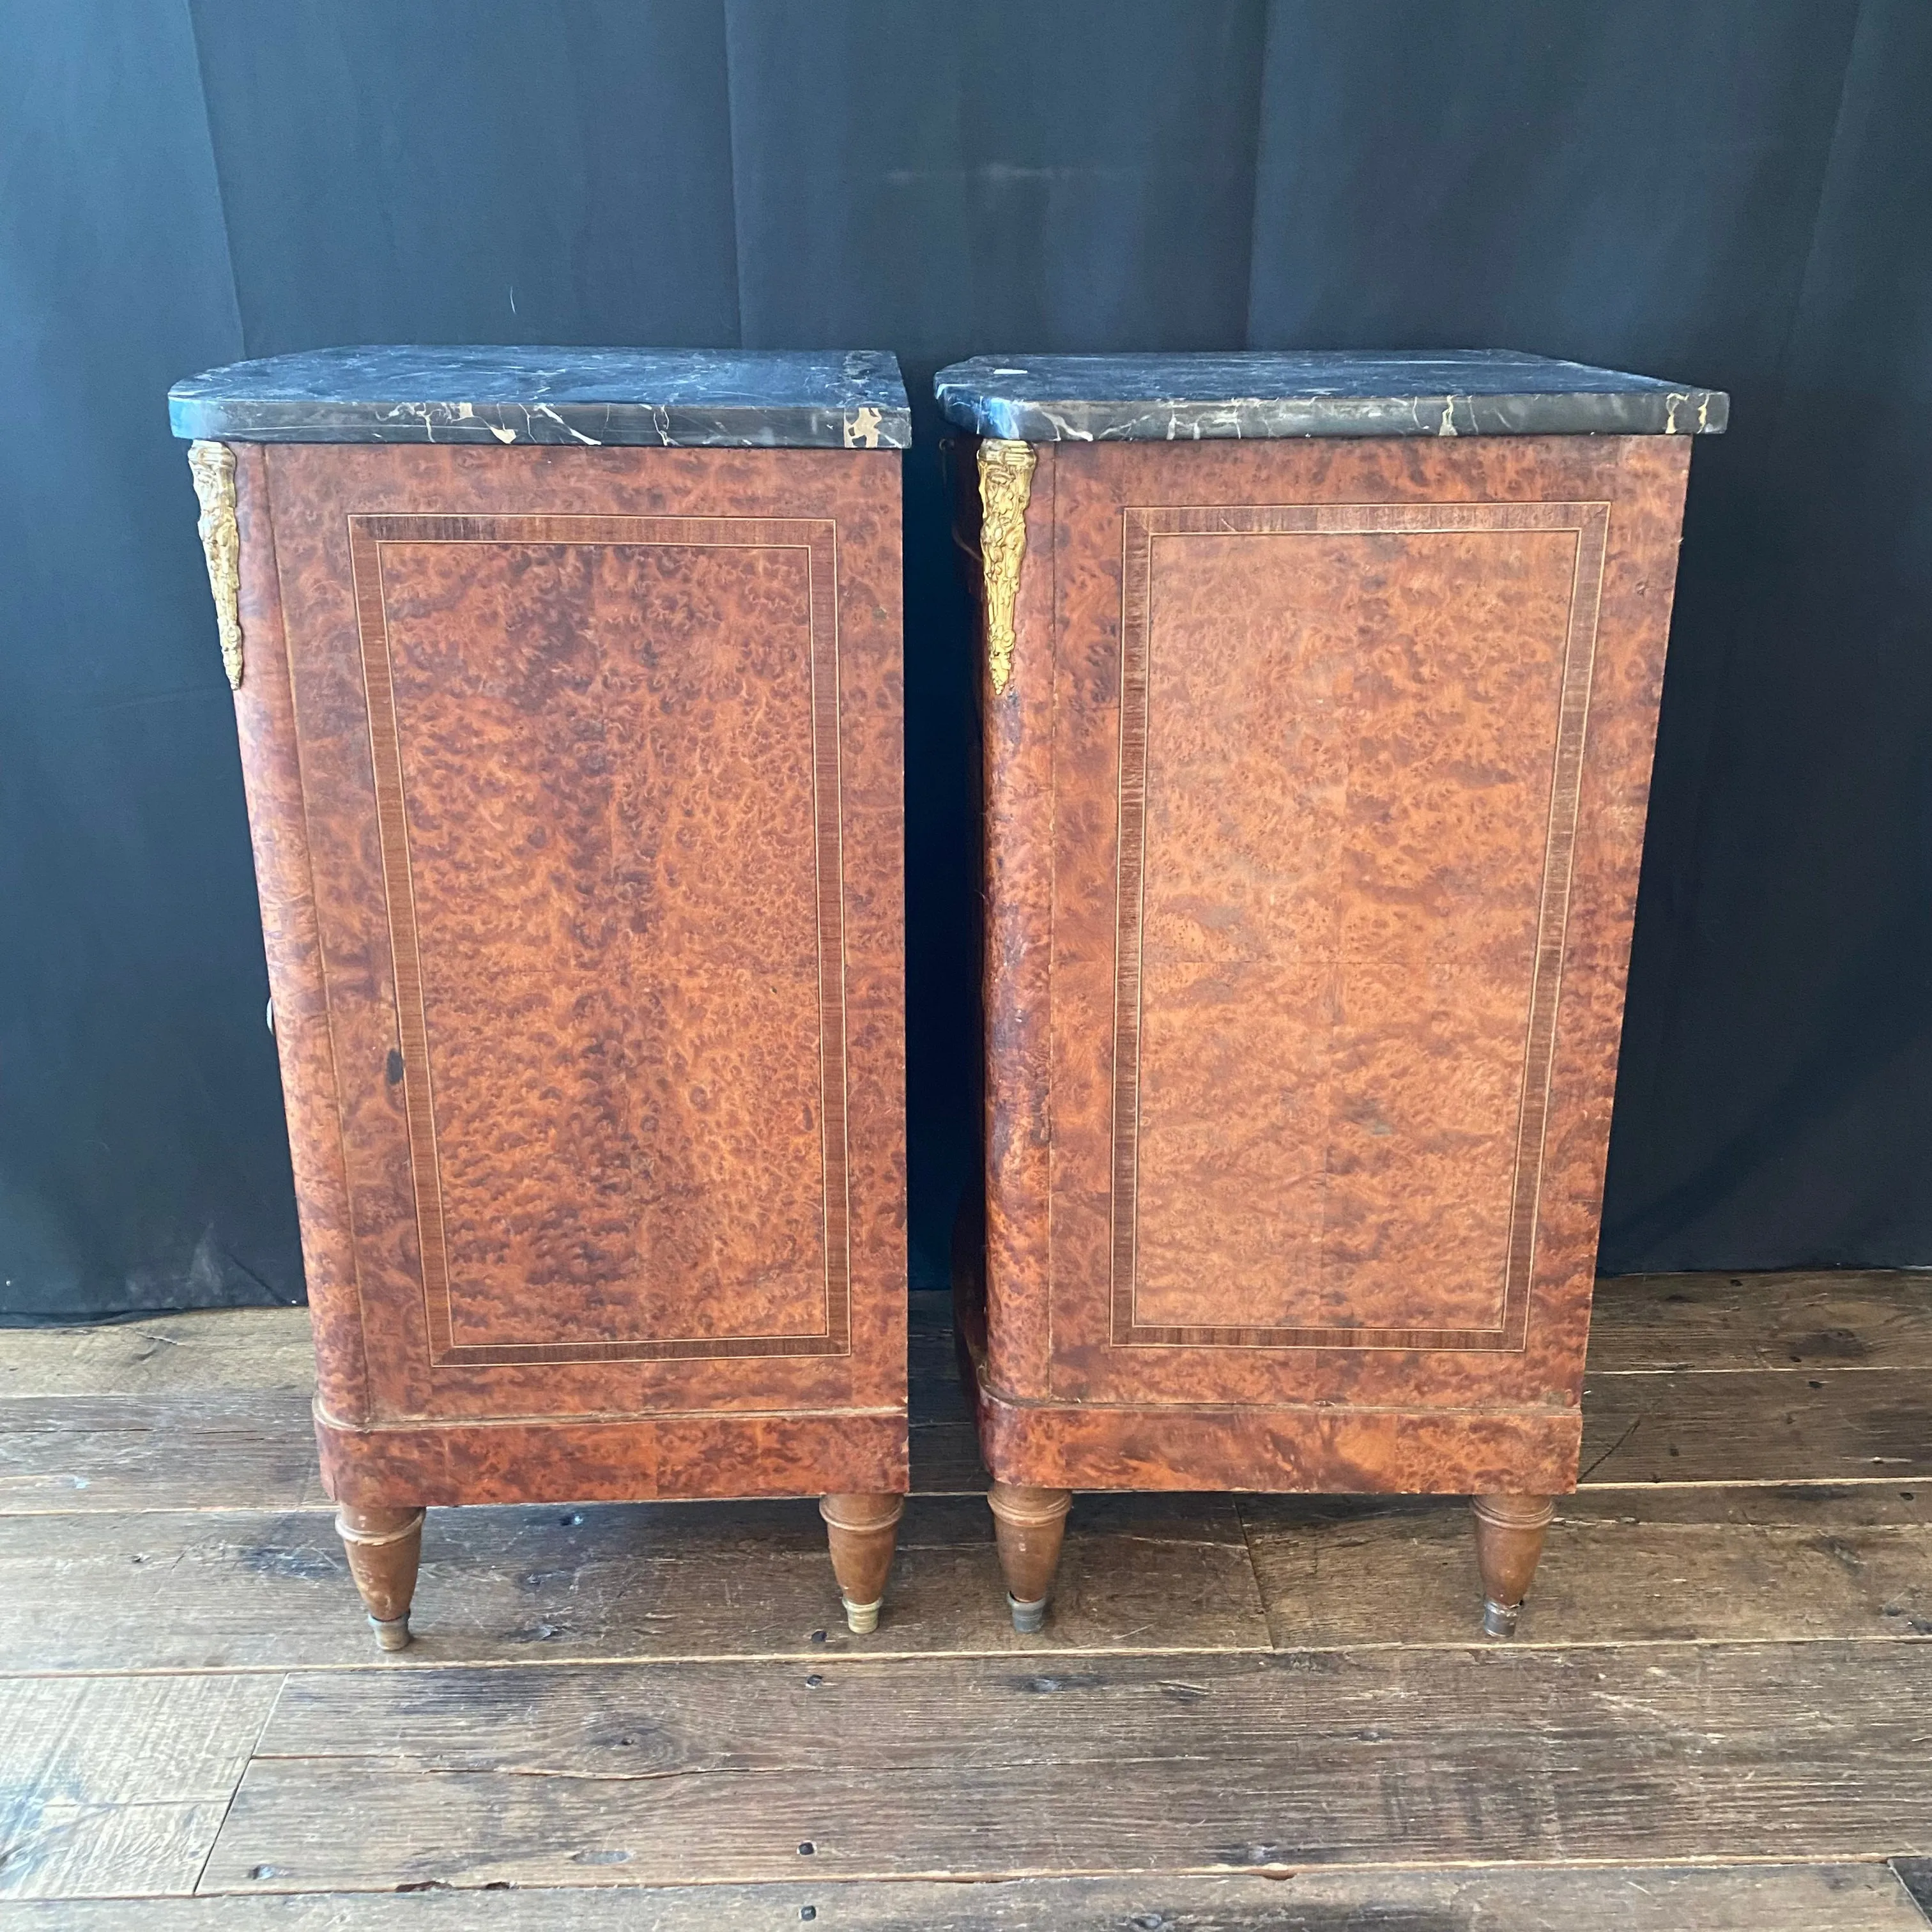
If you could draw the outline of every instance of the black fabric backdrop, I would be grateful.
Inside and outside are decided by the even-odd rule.
[[[968,800],[972,650],[940,508],[930,372],[971,352],[1222,346],[1516,346],[1726,387],[1736,428],[1697,450],[1633,969],[1602,1256],[1606,1270],[1932,1262],[1932,500],[1918,448],[1932,394],[1932,7],[1916,0],[0,0],[0,353],[9,394],[0,516],[0,1310],[56,1313],[300,1298],[300,1267],[236,758],[184,463],[164,421],[167,382],[213,363],[336,342],[386,340],[892,347],[904,363],[922,444],[907,462],[910,1024],[913,1279],[943,1280],[948,1224],[971,1163],[973,839]]]

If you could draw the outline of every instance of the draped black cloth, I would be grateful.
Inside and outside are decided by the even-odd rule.
[[[376,340],[889,347],[904,362],[922,441],[907,466],[910,1153],[914,1284],[944,1281],[948,1224],[973,1162],[971,644],[940,506],[930,371],[974,352],[1240,346],[1509,346],[1723,387],[1734,398],[1732,433],[1697,449],[1634,956],[1602,1254],[1606,1269],[1932,1263],[1932,494],[1918,448],[1932,373],[1932,8],[1912,0],[71,0],[0,9],[0,326],[8,440],[0,471],[0,1312],[64,1313],[300,1298],[302,1276],[232,725],[183,461],[163,404],[171,379],[244,356]]]

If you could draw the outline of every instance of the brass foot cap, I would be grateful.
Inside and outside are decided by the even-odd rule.
[[[1484,1610],[1483,1628],[1486,1636],[1498,1638],[1510,1638],[1515,1634],[1521,1604],[1504,1606],[1492,1600],[1486,1600]]]
[[[408,1616],[405,1616],[390,1620],[382,1620],[372,1616],[368,1618],[375,1631],[380,1647],[386,1652],[399,1652],[409,1646],[411,1640]]]
[[[856,1604],[846,1600],[844,1605],[848,1630],[854,1634],[871,1634],[877,1630],[882,1602],[881,1599],[865,1604]]]
[[[1043,1628],[1048,1600],[1045,1597],[1032,1602],[1021,1602],[1008,1593],[1007,1599],[1013,1628],[1016,1633],[1024,1634],[1038,1634]]]

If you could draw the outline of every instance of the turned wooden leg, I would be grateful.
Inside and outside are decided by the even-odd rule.
[[[895,1494],[828,1495],[821,1499],[819,1510],[826,1525],[831,1559],[844,1603],[848,1629],[855,1634],[867,1634],[876,1630],[885,1586],[894,1556],[897,1526],[904,1509],[904,1497]]]
[[[350,1568],[381,1646],[385,1651],[399,1651],[410,1643],[409,1611],[418,1575],[424,1512],[422,1508],[358,1508],[345,1504],[339,1506],[336,1526],[345,1546]]]
[[[1491,1495],[1472,1498],[1478,1560],[1484,1594],[1484,1628],[1486,1634],[1503,1638],[1514,1634],[1520,1610],[1534,1574],[1554,1510],[1554,1501],[1548,1497]]]
[[[996,1480],[991,1484],[988,1501],[995,1520],[996,1541],[1014,1629],[1022,1634],[1041,1630],[1060,1554],[1072,1492],[1064,1490],[1009,1484]]]

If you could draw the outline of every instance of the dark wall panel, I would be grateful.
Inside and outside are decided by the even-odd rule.
[[[241,337],[186,5],[65,0],[59,7],[8,6],[0,56],[0,360],[8,371],[8,457],[0,466],[0,1310],[50,1312],[299,1297],[301,1276],[258,925],[228,690],[212,638],[192,489],[160,399],[182,368],[238,355]]]
[[[887,346],[905,362],[922,443],[908,463],[909,1049],[914,1278],[944,1280],[947,1223],[972,1166],[975,894],[970,626],[944,520],[931,370],[974,351],[1159,346],[1508,345],[1648,370],[1731,388],[1736,428],[1698,452],[1639,923],[1605,1234],[1612,1268],[1932,1261],[1931,939],[1931,504],[1912,428],[1932,378],[1932,10],[1916,0],[982,0],[939,9],[874,0],[210,0],[0,8],[0,328],[29,460],[0,470],[0,1312],[293,1297],[300,1279],[236,759],[184,466],[160,403],[169,380],[222,360],[355,339]]]
[[[747,346],[877,337],[916,361],[1006,348],[1239,346],[1244,331],[1264,14],[1250,0],[1064,0],[1049,8],[1019,0],[953,8],[908,8],[896,0],[853,0],[834,8],[808,0],[739,0],[728,8],[742,313]]]
[[[194,10],[248,355],[358,341],[621,343],[729,346],[739,339],[729,124],[722,10],[699,0],[628,4],[541,0],[196,0]]]
[[[1750,387],[1749,425],[1713,472],[1726,514],[1706,516],[1688,536],[1683,574],[1696,599],[1673,632],[1674,680],[1694,670],[1704,696],[1702,730],[1665,736],[1672,787],[1654,812],[1612,1150],[1606,1260],[1624,1266],[1754,1268],[1819,1264],[1920,1266],[1932,1263],[1932,496],[1922,434],[1932,396],[1932,10],[1919,0],[1865,0],[1834,106],[1833,140],[1774,368]]]

